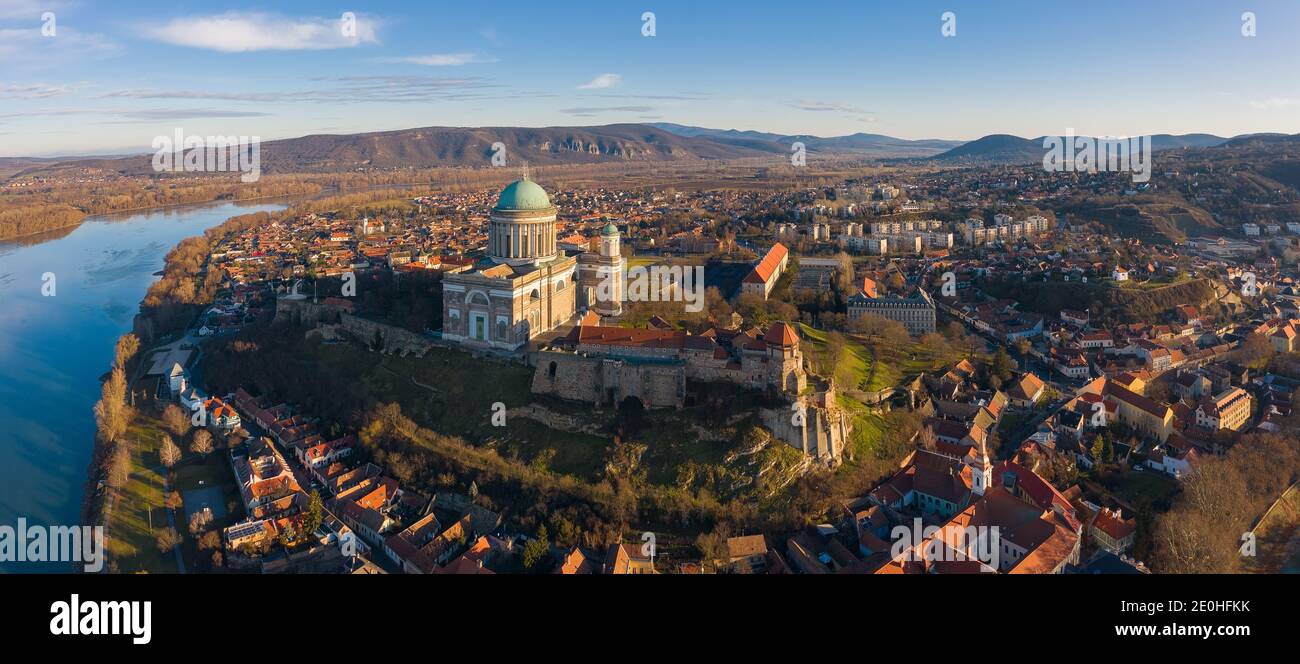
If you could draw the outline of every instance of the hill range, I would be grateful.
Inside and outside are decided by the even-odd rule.
[[[973,165],[1034,163],[1044,158],[1043,138],[1024,138],[1007,134],[992,134],[969,142],[939,139],[903,139],[877,134],[858,133],[832,137],[707,128],[667,123],[566,127],[429,127],[355,134],[316,134],[261,143],[261,167],[267,173],[341,172],[362,169],[381,169],[491,166],[495,144],[502,144],[511,163],[525,162],[538,165],[607,163],[613,161],[665,162],[688,161],[722,161],[751,158],[777,158],[790,155],[793,143],[803,143],[809,152],[902,164]],[[151,153],[128,156],[41,158],[0,158],[0,177],[56,173],[68,169],[103,169],[127,175],[146,175],[153,172]],[[1190,148],[1247,147],[1300,140],[1300,135],[1257,134],[1226,138],[1207,134],[1153,135],[1155,151]]]

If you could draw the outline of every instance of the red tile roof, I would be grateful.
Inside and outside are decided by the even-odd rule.
[[[798,345],[798,337],[791,326],[783,322],[777,322],[770,326],[763,339],[769,344],[782,347],[793,347]]]
[[[781,263],[788,255],[788,249],[778,241],[764,257],[743,280],[749,283],[766,283],[778,269]]]

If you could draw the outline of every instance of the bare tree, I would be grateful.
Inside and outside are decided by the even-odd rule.
[[[193,435],[190,448],[191,452],[203,456],[205,456],[213,450],[212,439],[212,435],[205,429],[197,429]]]
[[[170,436],[163,434],[162,438],[162,442],[159,449],[159,454],[160,460],[165,467],[169,469],[173,467],[180,461],[182,454],[180,449],[175,444]]]
[[[125,373],[119,366],[112,370],[109,378],[101,387],[101,399],[93,406],[100,440],[107,442],[116,441],[126,430],[130,422],[130,409],[126,402],[126,384]]]
[[[129,481],[131,468],[131,455],[129,446],[123,443],[118,443],[114,448],[108,461],[107,470],[107,481],[110,487],[120,490],[125,488]]]
[[[165,553],[171,550],[176,546],[180,544],[181,540],[180,535],[172,528],[169,527],[162,530],[156,538],[156,546],[160,552]]]
[[[164,410],[162,417],[163,426],[174,435],[179,436],[183,436],[189,429],[191,425],[189,416],[177,404],[169,404]]]
[[[114,366],[121,368],[125,368],[127,362],[136,355],[140,346],[139,340],[133,333],[127,333],[118,339],[115,348],[115,362]]]
[[[193,536],[197,537],[208,530],[212,524],[213,518],[211,512],[207,509],[194,512],[190,517],[188,524],[189,531]]]

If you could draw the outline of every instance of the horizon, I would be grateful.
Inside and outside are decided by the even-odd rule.
[[[586,2],[556,8],[509,2],[483,7],[405,7],[387,1],[356,9],[351,37],[334,31],[342,19],[299,0],[265,12],[237,3],[123,8],[69,1],[0,0],[0,57],[10,64],[0,85],[0,157],[37,158],[134,154],[177,128],[199,135],[258,135],[266,142],[315,134],[358,134],[430,127],[569,127],[656,123],[822,137],[868,133],[908,140],[972,141],[996,133],[1030,138],[1074,131],[1080,135],[1210,134],[1226,138],[1255,133],[1300,134],[1300,79],[1285,63],[1300,60],[1300,47],[1288,40],[1284,25],[1300,21],[1300,5],[1276,1],[1194,15],[1170,0],[1135,7],[1115,1],[1081,11],[1017,1],[991,8],[962,0],[926,7],[877,2],[864,7],[837,1],[810,15],[806,8],[695,5],[666,1],[634,5]],[[1256,14],[1256,36],[1242,36],[1242,11]],[[955,15],[955,36],[941,35],[945,11]],[[1079,45],[1092,46],[1103,30],[1109,42],[1078,57]],[[654,11],[653,36],[646,36],[645,11]],[[1197,67],[1179,66],[1194,54]]]
[[[316,132],[291,136],[261,139],[263,143],[293,140],[315,135],[350,136],[440,128],[471,130],[492,128],[527,129],[571,129],[594,128],[622,125],[641,125],[654,128],[659,124],[673,124],[685,128],[713,131],[724,131],[770,133],[761,129],[744,129],[721,127],[710,127],[646,121],[633,123],[609,123],[593,125],[538,125],[490,126],[436,125],[353,132]],[[141,147],[76,154],[64,153],[45,155],[12,155],[0,154],[0,159],[74,160],[92,158],[122,158],[152,155],[158,150],[150,147]],[[793,134],[782,134],[783,137],[810,137],[824,139],[843,138],[852,135],[876,135],[906,141],[948,141],[958,143],[955,147],[995,136],[1010,136],[1030,141],[1048,138],[1056,135],[1033,136],[1001,133],[989,134],[970,139],[949,139],[936,137],[908,139],[869,132],[856,132],[852,134],[830,135],[818,135],[804,132]],[[1223,135],[1206,132],[1189,132],[1181,134],[1162,132],[1155,134],[1175,137],[1196,136],[1212,136],[1226,141],[1249,136],[1270,135],[1293,135],[1282,132],[1263,131],[1244,134]],[[1081,138],[1091,137],[1083,134],[1075,134]],[[1090,136],[1097,139],[1102,136]]]

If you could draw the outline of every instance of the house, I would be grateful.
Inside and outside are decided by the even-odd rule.
[[[1089,324],[1090,317],[1089,313],[1085,311],[1079,311],[1068,309],[1062,309],[1059,315],[1061,320],[1066,323],[1080,327],[1085,327]]]
[[[400,532],[383,540],[384,550],[388,557],[402,566],[405,572],[413,574],[436,574],[439,568],[469,549],[474,542],[470,516],[465,516],[443,530],[434,514],[430,513]]]
[[[268,512],[272,514],[279,511],[279,507],[287,507],[291,505],[280,505],[280,501],[302,491],[284,458],[269,440],[264,437],[248,441],[246,455],[232,458],[232,465],[244,506],[251,513]],[[261,510],[269,507],[273,509]]]
[[[1269,340],[1276,352],[1281,353],[1285,353],[1294,352],[1300,349],[1300,322],[1293,320],[1285,324],[1280,326],[1269,336]]]
[[[1227,429],[1238,431],[1244,427],[1250,418],[1251,410],[1251,396],[1240,387],[1232,387],[1211,397],[1203,398],[1195,411],[1196,424],[1201,427],[1214,430]]]
[[[1021,408],[1031,408],[1044,393],[1045,383],[1032,372],[1026,372],[1019,379],[1015,380],[1007,392],[1010,401],[1013,406]]]
[[[788,266],[789,256],[788,249],[781,243],[777,241],[764,257],[742,281],[741,288],[742,292],[752,292],[760,294],[764,300],[768,297],[780,276]]]
[[[762,573],[766,568],[767,545],[763,534],[728,538],[726,543],[728,554],[728,566],[733,573]]]
[[[1194,401],[1210,393],[1212,388],[1211,381],[1206,377],[1198,373],[1183,371],[1173,382],[1173,388],[1176,394],[1182,399]]]
[[[1188,445],[1184,447],[1171,446],[1159,446],[1153,449],[1148,455],[1146,465],[1150,468],[1163,472],[1175,478],[1181,478],[1190,472],[1192,464],[1199,458],[1199,454],[1194,447]]]
[[[508,555],[511,547],[509,543],[489,535],[479,536],[460,556],[445,565],[434,570],[433,574],[484,575],[491,575],[496,573],[488,566],[497,562],[501,555]]]
[[[1112,348],[1115,344],[1112,336],[1109,332],[1103,331],[1091,332],[1093,333],[1081,334],[1077,338],[1080,347],[1085,349],[1100,348]]]
[[[994,467],[982,452],[969,467],[973,477],[972,489],[976,499],[921,541],[895,557],[875,572],[881,574],[960,573],[1058,574],[1079,563],[1083,525],[1070,501],[1046,480],[1016,462],[1004,461]],[[995,545],[994,559],[983,559],[975,552]],[[998,536],[990,543],[981,534],[970,539],[970,533],[997,532]],[[936,557],[933,552],[944,552]]]
[[[580,574],[596,574],[597,567],[580,547],[575,546],[562,556],[560,563],[553,572],[555,574],[565,574],[569,575]]]
[[[209,422],[223,433],[229,433],[239,428],[241,424],[241,419],[235,409],[219,398],[213,397],[206,400],[203,405],[203,410],[207,415]]]
[[[1122,554],[1131,548],[1135,540],[1137,527],[1136,519],[1132,517],[1125,518],[1120,510],[1100,507],[1088,526],[1088,535],[1091,541],[1098,547],[1115,554]]]
[[[323,442],[307,447],[296,448],[300,462],[309,469],[313,470],[328,466],[341,459],[351,455],[356,439],[354,435],[349,435],[331,441]]]
[[[1130,388],[1137,388],[1145,392],[1145,382],[1141,376],[1132,373],[1119,375],[1113,379],[1099,378],[1080,389],[1080,400],[1089,394],[1100,396],[1107,405],[1114,404],[1115,414],[1118,420],[1145,435],[1157,438],[1163,443],[1174,430],[1174,417],[1172,409],[1167,405],[1159,403]],[[1130,387],[1125,387],[1123,382],[1128,382]]]
[[[652,558],[641,553],[641,546],[632,544],[621,543],[612,546],[607,555],[604,568],[604,574],[656,574]]]
[[[1111,276],[1114,281],[1119,282],[1128,281],[1130,277],[1130,272],[1125,268],[1121,266],[1117,266],[1112,270]]]
[[[184,390],[187,385],[188,379],[188,374],[182,366],[178,363],[174,363],[168,377],[170,393],[174,396],[178,395]]]
[[[391,514],[390,509],[402,495],[401,491],[396,480],[383,476],[370,478],[335,496],[331,503],[331,509],[343,522],[354,530],[366,541],[375,546],[384,546],[386,534],[394,529],[398,524]]]

